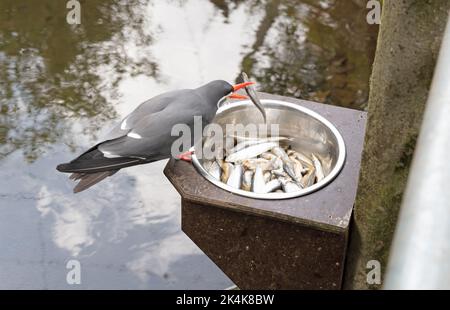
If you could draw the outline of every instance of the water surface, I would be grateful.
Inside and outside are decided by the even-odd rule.
[[[113,124],[133,110],[142,101],[167,90],[196,87],[214,79],[225,79],[233,83],[243,69],[258,82],[258,90],[355,108],[363,109],[367,101],[368,82],[377,29],[365,23],[365,1],[276,1],[175,0],[171,1],[81,1],[81,25],[67,25],[65,1],[1,0],[0,8],[0,288],[46,288],[72,289],[76,288],[199,289],[221,289],[233,284],[180,230],[180,197],[163,175],[164,161],[124,170],[89,190],[76,195],[72,194],[73,183],[55,169],[56,164],[70,160],[101,138]],[[82,270],[82,285],[71,286],[66,283],[66,262],[71,259],[80,260]]]

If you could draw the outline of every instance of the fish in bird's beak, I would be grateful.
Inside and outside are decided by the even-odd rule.
[[[267,122],[266,115],[266,113],[262,104],[260,101],[258,96],[253,86],[250,86],[253,84],[250,84],[245,87],[245,90],[247,94],[250,98],[253,103],[261,113],[263,117],[265,123]],[[251,83],[246,73],[242,72],[241,74],[243,82],[245,82],[241,84],[250,83]]]
[[[255,82],[251,82],[245,72],[241,72],[243,73],[241,74],[243,82],[235,85],[233,85],[233,93],[227,97],[231,99],[249,99],[249,96],[252,102],[261,113],[263,117],[264,121],[265,124],[266,122],[266,114],[264,108],[259,99],[257,94],[252,85],[256,83]],[[238,94],[234,93],[241,88],[245,88],[245,90],[248,95],[248,96]]]
[[[238,83],[240,84],[233,85],[233,92],[232,94],[227,96],[228,98],[233,99],[248,99],[248,97],[244,95],[236,94],[235,92],[250,85],[255,84],[254,82],[244,82],[242,83]]]
[[[233,85],[233,92],[232,94],[227,96],[228,98],[233,99],[247,99],[251,98],[250,99],[256,107],[261,113],[264,119],[264,123],[266,123],[267,122],[266,113],[263,106],[259,100],[258,95],[257,95],[255,90],[252,85],[256,83],[254,82],[250,82],[246,73],[242,72],[241,76],[242,76],[243,83],[238,83],[240,84]],[[241,88],[245,88],[245,92],[246,92],[248,96],[236,94],[235,92]]]

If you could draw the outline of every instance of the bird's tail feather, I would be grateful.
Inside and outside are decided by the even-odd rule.
[[[112,175],[122,168],[147,163],[152,161],[139,158],[125,157],[106,158],[102,152],[98,150],[97,146],[96,145],[78,157],[68,163],[59,164],[56,168],[58,171],[63,172],[72,173],[69,178],[79,182],[75,187],[73,191],[76,193],[83,191],[106,178],[107,177]]]
[[[116,173],[119,170],[111,170],[113,171],[108,171],[92,173],[73,173],[70,177],[70,179],[76,180],[80,180],[78,184],[74,187],[73,192],[76,193],[83,191],[87,189],[101,181],[107,177],[108,177]]]
[[[106,172],[140,164],[151,162],[140,158],[126,157],[106,158],[103,153],[96,148],[92,148],[75,159],[67,163],[63,163],[58,165],[56,169],[61,172],[73,173],[76,174],[71,177],[75,179],[78,174],[74,173],[84,173],[92,174],[98,172]]]

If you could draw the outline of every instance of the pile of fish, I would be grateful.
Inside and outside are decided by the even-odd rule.
[[[289,144],[290,139],[286,137],[277,137],[257,138],[239,137],[235,136],[233,148],[225,151],[226,155],[224,158],[216,158],[213,160],[205,160],[203,163],[204,168],[215,178],[228,185],[235,188],[262,194],[274,192],[283,192],[288,193],[298,191],[314,184],[320,181],[325,177],[321,161],[316,155],[312,154],[306,155],[299,151],[293,150]]]

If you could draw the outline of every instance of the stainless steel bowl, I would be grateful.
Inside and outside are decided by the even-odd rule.
[[[325,186],[333,180],[339,173],[344,165],[345,157],[345,146],[343,138],[337,129],[327,120],[315,112],[301,106],[283,101],[266,99],[261,101],[265,108],[267,116],[267,124],[279,124],[279,135],[293,138],[290,144],[294,150],[299,150],[306,154],[313,153],[322,161],[325,177],[320,182],[299,191],[288,193],[272,193],[262,194],[250,192],[228,186],[210,175],[203,166],[203,161],[195,155],[195,147],[192,158],[192,162],[201,175],[216,186],[236,194],[257,199],[284,199],[302,196],[315,191]],[[219,108],[213,122],[222,126],[224,133],[226,124],[261,124],[263,120],[261,115],[250,101],[248,100],[223,106]]]

